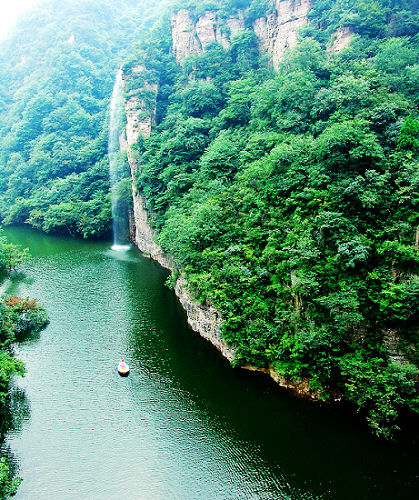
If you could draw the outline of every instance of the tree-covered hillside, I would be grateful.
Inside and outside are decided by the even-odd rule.
[[[46,231],[58,230],[85,236],[97,236],[109,230],[110,212],[107,152],[107,115],[114,78],[124,56],[135,40],[140,39],[154,20],[161,1],[122,0],[118,2],[107,0],[85,0],[67,1],[49,0],[43,2],[20,19],[19,23],[6,40],[0,44],[0,218],[6,223],[28,223]]]
[[[157,122],[150,137],[137,143],[140,171],[135,183],[146,198],[161,245],[175,259],[198,298],[217,307],[224,319],[223,335],[237,350],[237,364],[273,367],[278,374],[295,381],[306,380],[313,392],[324,399],[341,394],[363,411],[377,434],[390,436],[396,428],[400,410],[419,412],[419,401],[414,386],[419,377],[418,282],[419,171],[419,34],[418,3],[412,0],[314,0],[309,24],[303,28],[299,45],[282,60],[278,74],[272,72],[265,57],[258,58],[258,43],[250,24],[260,13],[257,2],[189,3],[200,12],[222,7],[228,16],[237,7],[246,7],[245,16],[249,28],[233,38],[230,49],[215,43],[178,66],[171,51],[170,19],[163,20],[148,42],[143,42],[132,63],[143,62],[147,70],[147,80],[158,83]],[[344,26],[351,35],[350,45],[339,53],[329,50],[335,30]]]

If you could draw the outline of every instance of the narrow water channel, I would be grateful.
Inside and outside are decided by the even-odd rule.
[[[113,252],[107,242],[87,242],[45,235],[25,228],[7,229],[8,239],[31,249],[31,261],[2,286],[2,293],[36,297],[48,308],[51,323],[40,335],[26,340],[17,350],[17,355],[26,363],[27,375],[17,383],[26,396],[19,406],[27,409],[21,425],[9,433],[7,441],[23,479],[17,499],[135,499],[307,499],[416,498],[419,484],[419,461],[414,436],[397,446],[378,442],[353,418],[343,411],[294,398],[264,377],[231,368],[213,347],[189,329],[185,316],[174,295],[164,284],[167,273],[155,263],[143,257],[134,249],[124,252]],[[133,371],[128,378],[118,377],[115,364],[122,357],[127,359]]]

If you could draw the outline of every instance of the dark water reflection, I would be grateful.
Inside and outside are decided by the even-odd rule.
[[[30,248],[33,258],[23,270],[25,278],[2,288],[14,285],[13,293],[37,297],[48,308],[51,323],[38,339],[29,339],[20,346],[18,354],[25,362],[29,373],[19,384],[30,403],[30,418],[24,417],[20,431],[9,432],[8,443],[19,465],[23,480],[17,498],[107,499],[118,498],[121,492],[129,499],[212,499],[417,498],[419,462],[412,433],[401,446],[377,442],[362,425],[342,408],[332,408],[293,398],[264,377],[232,369],[211,346],[188,328],[185,316],[172,292],[162,285],[168,275],[158,265],[140,256],[137,251],[113,252],[106,243],[84,242],[45,236],[27,229],[17,228],[7,232],[10,239]],[[129,378],[118,377],[115,368],[120,357],[128,359],[132,372]]]

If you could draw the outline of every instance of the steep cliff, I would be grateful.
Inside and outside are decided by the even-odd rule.
[[[401,205],[398,201],[417,188],[417,140],[412,140],[419,128],[414,109],[417,95],[412,91],[417,57],[414,37],[394,39],[394,22],[382,28],[362,12],[347,12],[345,6],[326,0],[327,7],[341,10],[330,15],[324,3],[303,1],[270,3],[265,13],[253,1],[244,11],[236,10],[225,0],[218,10],[205,11],[202,4],[166,17],[130,61],[135,70],[127,76],[127,133],[135,191],[136,243],[142,250],[180,274],[174,288],[187,313],[190,324],[238,366],[265,372],[281,385],[307,397],[335,400],[344,398],[365,411],[371,426],[378,435],[390,436],[395,429],[398,412],[409,408],[419,413],[414,383],[419,374],[417,349],[418,283],[419,257],[415,245],[418,224],[416,198],[408,197]],[[404,55],[406,71],[396,71],[391,59],[397,50]],[[271,56],[271,72],[262,53]],[[189,295],[185,279],[199,302]],[[149,222],[158,233],[155,241]],[[155,242],[173,259],[168,260]]]
[[[127,120],[126,131],[127,142],[132,145],[136,143],[140,135],[148,138],[151,132],[151,127],[155,117],[155,105],[158,87],[155,83],[144,82],[140,87],[130,88],[126,90],[126,100],[125,111]],[[135,80],[136,77],[144,72],[145,68],[142,64],[131,68],[131,76],[130,81]],[[151,106],[147,105],[142,95],[144,91],[150,93],[152,101]],[[127,80],[127,75],[124,75],[124,79]]]
[[[238,11],[236,16],[225,19],[220,17],[218,13],[214,11],[208,11],[194,21],[189,11],[185,9],[182,9],[172,15],[172,29],[173,51],[179,64],[189,56],[195,53],[201,53],[209,45],[214,42],[220,43],[225,48],[229,48],[231,38],[235,36],[239,31],[245,28],[243,12]]]
[[[230,46],[232,38],[242,30],[247,28],[253,30],[258,37],[260,53],[269,55],[273,68],[276,70],[287,49],[293,49],[297,44],[299,29],[308,22],[307,15],[311,5],[311,0],[276,0],[274,11],[259,17],[251,23],[246,23],[243,11],[238,10],[235,16],[225,18],[215,11],[208,11],[194,20],[188,10],[182,9],[172,15],[172,28],[173,50],[178,62],[181,62],[190,55],[204,51],[212,42],[219,42],[225,49]]]
[[[123,78],[126,92],[125,107],[126,120],[125,137],[120,137],[120,145],[122,150],[126,150],[133,180],[141,167],[135,147],[140,137],[145,138],[149,137],[152,124],[155,119],[156,107],[157,85],[140,78],[142,85],[138,87],[135,82],[145,71],[145,67],[140,64],[131,68],[130,72],[124,74]],[[201,304],[189,293],[186,280],[180,275],[176,281],[174,290],[187,314],[188,321],[191,327],[203,337],[208,340],[231,362],[235,356],[234,350],[222,339],[221,332],[222,317],[213,307]],[[133,182],[133,196],[132,237],[136,245],[143,254],[157,261],[164,267],[175,272],[175,267],[170,257],[165,255],[161,248],[155,241],[156,235],[150,224],[150,213],[147,209],[146,200],[136,189]],[[147,103],[140,97],[145,92],[152,92],[155,98]]]
[[[244,30],[253,30],[257,37],[259,52],[267,55],[274,70],[278,70],[279,64],[286,51],[293,48],[297,45],[299,29],[308,22],[307,15],[311,5],[310,0],[276,0],[273,11],[249,21],[242,10],[237,10],[235,14],[227,17],[218,11],[208,11],[198,16],[186,9],[180,9],[172,15],[170,25],[171,33],[171,50],[180,66],[189,56],[203,54],[212,43],[218,43],[225,49],[230,49],[233,38]],[[141,169],[136,148],[139,138],[148,138],[156,119],[156,100],[159,90],[158,85],[147,80],[149,74],[144,64],[134,64],[124,76],[126,95],[126,141],[122,141],[127,153],[133,180]],[[210,342],[230,361],[236,358],[235,350],[221,337],[221,326],[223,319],[220,314],[214,307],[198,303],[189,293],[186,280],[181,274],[175,285],[175,292],[186,312],[190,326]],[[156,242],[156,234],[150,224],[151,214],[141,193],[133,187],[133,238],[137,246],[143,253],[159,262],[163,267],[176,271],[173,262],[162,250]],[[311,389],[307,380],[292,382],[279,375],[273,368],[269,368],[260,370],[268,374],[280,385],[290,389],[300,395],[316,398],[316,391]],[[339,30],[332,39],[333,43],[332,50],[337,52],[349,44],[351,34],[345,30]],[[246,365],[245,368],[255,370],[252,366]]]
[[[132,66],[129,73],[124,73],[123,78],[126,97],[125,102],[125,113],[126,119],[125,138],[120,138],[121,149],[126,150],[133,181],[139,168],[138,157],[135,150],[135,146],[140,137],[145,138],[150,136],[152,124],[155,120],[157,92],[158,88],[157,84],[149,82],[141,77],[144,73],[146,68],[142,65]],[[170,268],[170,262],[159,247],[154,241],[155,234],[149,223],[147,211],[145,207],[145,200],[135,188],[133,182],[133,225],[131,232],[135,243],[142,252],[156,260],[165,268]],[[143,97],[145,91],[151,99],[147,103]]]
[[[259,39],[260,48],[261,52],[271,56],[273,67],[276,71],[287,49],[292,49],[297,45],[298,37],[298,30],[308,22],[307,15],[311,6],[311,0],[276,0],[274,12],[259,18],[254,21],[253,26],[255,32]]]
[[[307,22],[307,13],[310,7],[310,0],[276,0],[274,12],[258,18],[249,25],[242,10],[237,10],[235,14],[227,17],[218,11],[208,11],[196,17],[188,9],[180,9],[171,16],[171,49],[178,63],[182,64],[190,55],[203,53],[211,43],[219,43],[224,49],[228,49],[234,36],[246,29],[253,29],[258,38],[260,52],[271,57],[272,66],[276,69],[286,50],[297,45],[298,30]],[[147,81],[147,68],[142,64],[133,65],[124,75],[126,95],[125,111],[126,117],[126,140],[121,143],[126,149],[133,179],[141,167],[135,149],[139,137],[148,138],[156,116],[156,101],[158,85]],[[214,308],[197,303],[188,293],[186,281],[181,277],[176,282],[175,291],[187,313],[189,322],[193,329],[212,342],[228,360],[234,359],[234,351],[220,336],[221,316]],[[155,242],[155,233],[149,224],[150,214],[146,207],[146,200],[133,186],[133,237],[136,245],[143,253],[158,261],[161,265],[169,269],[174,269],[172,262]],[[147,103],[144,97],[144,92],[150,97]],[[277,378],[272,371],[271,376]]]

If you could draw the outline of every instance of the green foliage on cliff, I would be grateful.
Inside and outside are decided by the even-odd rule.
[[[46,231],[61,231],[84,236],[98,236],[109,230],[110,208],[107,152],[108,129],[108,107],[115,75],[125,52],[133,41],[139,39],[155,19],[159,2],[141,2],[126,0],[116,3],[110,0],[99,0],[95,2],[49,0],[26,14],[0,47],[0,219],[7,223],[29,223]]]
[[[203,16],[208,12],[216,12],[219,19],[224,19],[235,15],[239,12],[242,12],[247,21],[251,22],[259,17],[262,17],[274,11],[275,0],[206,0],[199,2],[195,0],[180,0],[174,2],[172,8],[175,13],[182,9],[186,9],[193,19],[197,19],[201,16]]]
[[[418,147],[419,135],[418,90],[419,41],[416,3],[408,1],[367,0],[363,2],[317,0],[310,14],[311,24],[304,28],[299,47],[286,55],[275,75],[256,57],[257,43],[253,31],[245,31],[233,38],[230,50],[213,43],[203,54],[193,56],[169,75],[157,67],[165,60],[173,67],[173,56],[163,49],[153,53],[154,77],[162,90],[157,104],[165,103],[150,138],[138,143],[141,168],[136,185],[147,197],[162,248],[173,256],[199,298],[218,307],[224,318],[223,335],[237,350],[237,364],[272,365],[278,373],[292,380],[309,379],[312,389],[325,398],[340,392],[364,412],[377,435],[392,436],[401,409],[419,412],[419,401],[413,386],[418,377],[419,259],[416,241],[419,222],[419,190]],[[332,32],[339,26],[349,26],[353,34],[350,46],[338,54],[326,50]],[[393,361],[389,353],[398,350],[410,358],[403,364]],[[146,57],[154,48],[144,44],[139,60],[148,68]]]

